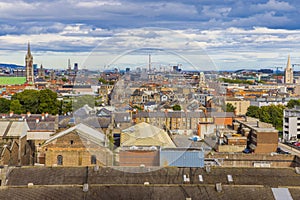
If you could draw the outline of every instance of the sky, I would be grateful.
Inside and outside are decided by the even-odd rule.
[[[72,63],[79,63],[80,68],[99,69],[114,67],[122,68],[140,66],[146,66],[149,59],[147,54],[151,54],[152,67],[162,68],[178,64],[184,69],[194,69],[205,70],[210,69],[223,70],[267,68],[276,66],[285,67],[288,55],[291,55],[291,63],[300,63],[300,1],[296,0],[185,0],[178,1],[130,0],[109,0],[105,1],[89,0],[46,0],[42,1],[30,0],[0,0],[0,63],[11,63],[23,65],[28,42],[30,42],[34,63],[49,68],[67,68],[69,58]]]

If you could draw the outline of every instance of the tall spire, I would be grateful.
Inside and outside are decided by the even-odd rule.
[[[290,55],[288,55],[288,59],[287,63],[286,68],[289,69],[291,68]]]
[[[31,55],[30,46],[30,42],[28,42],[28,44],[27,55]]]
[[[288,59],[287,64],[285,70],[285,74],[284,83],[287,84],[292,84],[293,82],[293,68],[291,66],[290,55],[288,55]]]

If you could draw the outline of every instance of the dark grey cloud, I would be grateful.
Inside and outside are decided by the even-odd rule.
[[[298,17],[300,13],[297,8],[299,7],[299,2],[295,0],[288,1],[278,0],[263,0],[241,1],[224,0],[210,1],[206,0],[202,1],[191,0],[185,1],[133,1],[129,0],[101,1],[94,0],[86,1],[73,0],[45,1],[13,1],[0,1],[0,23],[10,25],[21,26],[25,23],[40,23],[45,26],[53,24],[70,24],[81,23],[99,28],[115,29],[116,28],[138,28],[150,26],[154,26],[173,29],[174,27],[183,29],[191,27],[201,29],[236,27],[251,28],[257,25],[272,28],[278,28],[293,29],[300,28]],[[20,33],[24,33],[25,29],[16,27],[16,30],[20,30]]]

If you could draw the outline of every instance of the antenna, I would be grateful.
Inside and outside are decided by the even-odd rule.
[[[68,60],[68,69],[70,72],[71,68],[71,63],[69,58]]]

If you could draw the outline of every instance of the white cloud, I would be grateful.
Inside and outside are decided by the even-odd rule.
[[[288,2],[282,1],[270,0],[265,4],[259,4],[256,6],[255,7],[256,9],[267,10],[272,10],[285,11],[289,11],[293,9],[293,5],[292,7]]]

